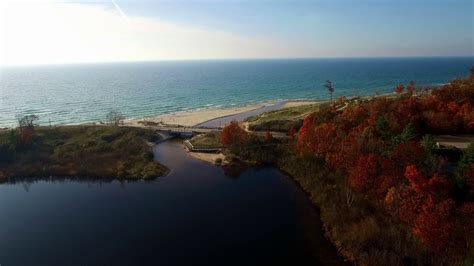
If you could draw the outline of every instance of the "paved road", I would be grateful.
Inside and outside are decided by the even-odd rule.
[[[438,145],[443,146],[452,146],[462,150],[466,149],[470,145],[469,144],[474,142],[474,135],[454,135],[456,136],[450,135],[440,135],[435,137],[435,139]]]

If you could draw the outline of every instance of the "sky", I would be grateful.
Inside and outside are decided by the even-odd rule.
[[[474,56],[474,0],[301,0],[172,0],[138,1],[122,0],[106,1],[0,0],[0,65],[51,64],[99,62],[207,59],[285,58],[352,57],[462,56]]]

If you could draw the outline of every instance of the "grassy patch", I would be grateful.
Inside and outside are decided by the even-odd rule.
[[[16,131],[0,132],[0,177],[6,178],[11,177],[71,176],[80,177],[135,179],[148,179],[167,174],[167,168],[153,161],[153,156],[149,142],[157,141],[158,137],[153,131],[139,128],[113,127],[89,126],[65,126],[52,128],[42,127],[36,129],[31,144],[25,147],[13,142]]]
[[[197,149],[205,149],[222,148],[222,145],[220,141],[220,133],[218,132],[208,132],[210,133],[201,134],[194,136],[190,141],[193,146]]]
[[[310,113],[318,111],[322,104],[320,103],[305,105],[280,109],[264,113],[254,117],[249,118],[245,121],[249,124],[249,129],[255,131],[265,131],[288,132],[292,126],[297,130],[301,127],[304,117]]]

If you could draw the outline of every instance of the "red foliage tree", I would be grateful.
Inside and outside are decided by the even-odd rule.
[[[396,102],[394,108],[393,113],[394,111],[394,116],[400,126],[401,125],[403,129],[410,123],[416,126],[420,124],[422,116],[421,114],[423,110],[420,102],[417,97],[407,97],[409,98],[404,98]]]
[[[315,128],[314,133],[314,140],[312,144],[311,150],[315,153],[316,156],[324,158],[329,152],[331,152],[336,142],[337,130],[333,123],[323,123]]]
[[[440,89],[435,90],[432,92],[433,96],[441,101],[446,102],[455,101],[461,104],[465,103],[469,103],[470,105],[474,105],[474,90],[472,89],[474,86],[474,69],[471,69],[470,76],[466,79],[460,79],[451,81],[450,83],[445,85]]]
[[[416,165],[410,165],[406,167],[405,173],[405,177],[409,180],[410,186],[413,190],[419,193],[423,193],[425,191],[425,187],[427,184],[428,179],[417,169]]]
[[[472,128],[470,124],[474,119],[473,105],[467,99],[461,100],[445,95],[442,97],[436,97],[437,90],[433,92],[433,96],[425,97],[420,101],[422,106],[422,115],[424,123],[428,126],[428,131],[439,133],[458,133],[463,132],[467,133],[472,132]]]
[[[474,67],[468,79],[457,80],[439,90],[419,95],[413,95],[415,86],[412,81],[406,88],[402,85],[397,86],[396,91],[400,95],[406,90],[407,94],[402,96],[364,101],[358,104],[340,108],[334,105],[306,118],[300,131],[297,147],[301,154],[311,154],[325,159],[326,165],[331,169],[347,177],[347,182],[353,190],[368,193],[384,199],[385,208],[392,216],[411,226],[415,236],[431,250],[438,253],[455,250],[463,246],[456,243],[464,243],[464,256],[467,241],[472,246],[474,227],[474,205],[471,201],[474,196],[474,165],[470,165],[463,173],[470,195],[457,197],[458,209],[450,197],[456,190],[452,190],[453,186],[450,180],[436,173],[431,176],[432,171],[438,167],[442,159],[427,157],[431,156],[415,139],[407,126],[411,124],[418,135],[446,133],[474,133]],[[421,171],[424,167],[429,175]],[[393,143],[401,143],[394,147]]]
[[[458,239],[461,243],[457,243],[456,247],[464,248],[469,246],[474,240],[474,202],[463,203],[463,205],[457,209],[457,213],[456,217],[458,217],[458,229],[459,231],[457,235]]]
[[[407,86],[407,91],[409,94],[413,94],[415,87],[415,83],[414,81],[410,81],[408,85]]]
[[[244,143],[247,139],[248,135],[248,133],[240,127],[237,121],[231,121],[230,124],[224,127],[221,133],[220,140],[222,144],[226,147],[230,147],[236,145],[240,145]]]
[[[453,219],[455,211],[455,203],[451,200],[447,200],[437,203],[436,203],[430,197],[423,206],[422,210],[419,216],[416,218],[413,230],[414,235],[420,238],[423,243],[434,252],[439,253],[444,252],[448,245],[454,228],[454,221]]]
[[[404,222],[412,225],[414,221],[418,216],[422,209],[422,207],[426,199],[425,195],[417,192],[410,188],[405,186],[401,192],[398,213],[400,220],[404,221]]]
[[[466,170],[465,169],[464,176],[465,180],[468,187],[471,195],[474,196],[474,164],[470,164]]]
[[[426,189],[425,193],[428,193],[431,197],[439,199],[443,199],[447,198],[449,193],[451,190],[451,185],[449,181],[445,178],[436,173],[429,179],[427,186],[426,184]]]
[[[328,165],[331,169],[339,171],[343,174],[347,174],[350,169],[354,166],[358,159],[361,153],[364,143],[363,136],[364,126],[359,126],[352,129],[348,135],[338,136],[338,140],[336,141],[332,152],[326,155],[326,161]]]
[[[456,116],[461,118],[463,121],[464,131],[467,132],[474,132],[474,106],[471,105],[467,103],[465,104],[464,104],[460,107]]]
[[[438,199],[446,199],[451,189],[451,185],[448,180],[442,177],[436,173],[430,178],[428,178],[419,171],[415,165],[411,165],[406,167],[405,175],[409,182],[412,189],[418,193]]]
[[[288,134],[289,138],[290,141],[294,141],[295,137],[295,128],[293,127],[291,127]]]
[[[379,178],[379,182],[377,186],[377,194],[380,196],[385,197],[389,189],[397,185],[403,178],[403,173],[397,165],[391,160],[383,159],[380,163],[380,169],[381,175]]]
[[[414,141],[407,141],[407,142],[397,145],[391,155],[392,160],[393,160],[400,166],[404,167],[408,165],[414,164],[421,161],[425,158],[425,151],[423,147],[418,143]]]
[[[398,84],[400,85],[396,86],[395,91],[398,95],[399,94],[403,93],[404,87],[404,85],[402,84]]]
[[[344,109],[342,113],[338,115],[335,121],[339,127],[340,128],[344,131],[347,132],[353,128],[358,126],[364,123],[368,117],[369,113],[365,105],[360,105],[358,106]]]
[[[265,138],[265,142],[271,142],[273,139],[273,135],[268,131],[266,131]]]
[[[313,118],[311,115],[304,118],[303,124],[298,133],[298,140],[296,148],[298,153],[301,155],[306,154],[313,154],[312,147],[313,147],[316,140],[314,132],[313,122]]]
[[[409,187],[410,186],[403,185],[396,187],[390,188],[385,197],[384,204],[385,209],[390,215],[396,219],[399,219],[407,224],[412,225],[414,221],[418,216],[426,199],[425,195],[418,193]]]
[[[375,186],[379,172],[379,168],[380,156],[373,154],[367,154],[369,155],[364,155],[359,158],[354,168],[353,167],[350,174],[348,177],[348,181],[351,187],[358,192],[362,192],[367,191],[375,187]]]
[[[24,146],[25,146],[29,145],[32,141],[34,133],[34,129],[32,128],[20,128],[20,144]]]

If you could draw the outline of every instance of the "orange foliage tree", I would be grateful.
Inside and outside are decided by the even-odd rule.
[[[415,221],[413,231],[414,235],[419,237],[423,243],[433,251],[440,253],[444,252],[449,243],[454,227],[454,221],[455,205],[452,200],[447,200],[437,203],[435,203],[430,197],[424,205],[421,212]]]
[[[395,91],[398,95],[399,94],[403,93],[404,87],[404,85],[402,84],[400,84],[396,86]]]
[[[456,250],[457,243],[471,241],[474,228],[474,164],[468,163],[467,169],[459,173],[458,180],[436,172],[440,167],[443,160],[430,149],[420,144],[421,138],[427,134],[448,134],[474,133],[474,67],[469,78],[456,80],[427,94],[414,95],[415,85],[412,81],[406,86],[400,85],[395,89],[398,94],[406,93],[399,97],[373,99],[354,105],[350,103],[346,108],[338,109],[333,105],[305,118],[298,135],[296,150],[299,155],[312,155],[324,160],[328,168],[345,176],[348,185],[355,191],[364,193],[377,202],[373,206],[383,206],[394,219],[411,227],[414,234],[423,244],[435,253],[442,253],[448,249]],[[465,193],[457,196],[455,205],[453,196],[457,193]]]
[[[273,139],[273,135],[268,131],[266,131],[265,138],[265,142],[271,142]]]
[[[293,127],[291,127],[288,134],[289,138],[290,141],[294,141],[295,137],[295,128]]]
[[[368,190],[374,188],[379,174],[379,170],[380,156],[373,154],[364,155],[359,158],[355,166],[352,170],[350,175],[348,177],[348,181],[351,187],[356,191],[363,192]]]
[[[221,143],[226,147],[230,147],[243,144],[248,138],[248,133],[243,129],[239,126],[238,122],[234,120],[235,121],[231,121],[228,125],[224,127],[221,133],[220,138]]]
[[[316,140],[314,132],[313,121],[313,117],[310,115],[304,118],[303,124],[298,133],[298,140],[297,144],[296,149],[299,154],[309,154],[313,153],[311,148]]]
[[[417,142],[413,141],[408,141],[397,145],[391,155],[391,159],[395,162],[401,167],[403,168],[409,165],[414,164],[421,161],[425,158],[425,151],[421,145]]]

